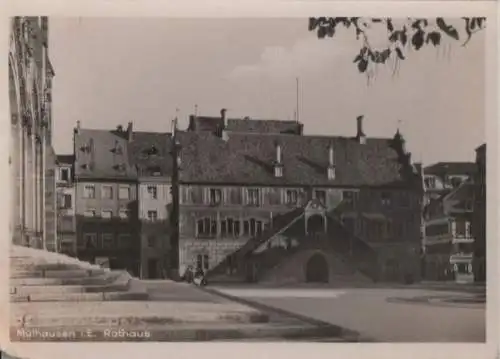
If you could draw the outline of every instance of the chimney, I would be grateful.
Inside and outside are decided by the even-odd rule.
[[[278,143],[277,142],[275,146],[276,152],[276,157],[274,167],[274,171],[275,177],[281,177],[283,176],[283,172],[282,153],[282,149],[280,144]]]
[[[76,128],[74,129],[74,133],[78,134],[80,132],[81,126],[81,121],[79,120],[77,120],[76,124]]]
[[[362,144],[366,143],[366,136],[364,132],[363,131],[363,120],[364,116],[362,115],[361,115],[357,117],[357,130],[356,139]]]
[[[225,141],[229,140],[228,139],[228,134],[226,130],[227,126],[227,117],[226,112],[227,114],[227,109],[223,108],[220,112],[221,116],[221,122],[220,127],[218,130],[220,137]]]
[[[328,150],[329,156],[329,161],[327,171],[327,175],[329,180],[334,180],[335,178],[335,168],[334,149],[333,144],[332,142],[329,146]]]
[[[127,128],[127,139],[130,143],[133,139],[133,123],[131,122],[129,122]]]
[[[171,127],[171,132],[172,138],[175,138],[176,133],[177,129],[177,118],[176,118],[172,120]]]

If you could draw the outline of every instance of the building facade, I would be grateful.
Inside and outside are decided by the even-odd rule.
[[[476,149],[476,157],[477,171],[474,180],[474,210],[472,226],[473,234],[475,238],[474,249],[474,266],[475,280],[479,282],[486,282],[486,222],[487,215],[486,204],[486,144],[483,144]]]
[[[139,234],[141,246],[141,261],[140,274],[141,278],[157,279],[166,277],[169,267],[168,256],[170,245],[169,229],[171,205],[172,200],[171,189],[172,156],[170,155],[171,137],[169,133],[141,132],[137,131],[132,133],[133,137],[129,143],[129,151],[131,155],[131,160],[137,170],[138,180],[138,206]]]
[[[437,199],[459,187],[463,183],[473,178],[476,172],[476,165],[472,162],[439,162],[424,168],[424,181],[426,190],[425,193],[425,204],[429,203],[431,199]]]
[[[375,280],[399,281],[408,278],[418,279],[420,271],[419,259],[421,228],[422,180],[405,149],[404,139],[398,131],[394,138],[382,139],[367,138],[363,131],[362,117],[358,117],[357,132],[354,137],[326,136],[306,136],[300,123],[288,121],[240,119],[226,119],[224,109],[219,117],[203,117],[191,116],[187,131],[175,131],[175,141],[179,141],[179,271],[182,276],[188,266],[201,267],[205,272],[233,276],[239,279],[262,280],[266,261],[270,261],[277,265],[276,258],[264,260],[260,249],[265,242],[269,249],[276,242],[302,243],[306,247],[313,242],[334,248],[335,255],[342,255],[354,265],[361,264],[361,253],[369,255],[372,266],[363,271]],[[323,213],[318,216],[311,216],[311,210]],[[297,263],[290,267],[299,268],[305,263]]]
[[[57,235],[59,246],[59,251],[67,255],[77,257],[76,217],[75,208],[75,189],[73,173],[74,155],[57,155],[57,162],[56,180],[57,188]]]
[[[10,228],[15,244],[47,249],[53,251],[57,250],[56,229],[55,159],[52,143],[51,94],[54,72],[49,59],[48,42],[48,17],[12,17],[10,21],[9,56],[9,88],[11,123],[11,150],[9,158],[11,173],[11,210]]]
[[[473,268],[473,252],[475,239],[472,231],[473,209],[473,197],[474,185],[471,178],[451,192],[437,199],[432,199],[425,211],[425,235],[424,239],[425,259],[424,277],[429,280],[454,280],[458,282],[470,282],[474,281]]]
[[[74,130],[74,177],[77,244],[77,255],[79,259],[92,262],[115,269],[126,269],[135,276],[139,276],[140,270],[140,253],[141,245],[138,234],[139,227],[138,214],[137,169],[131,163],[128,148],[132,133],[132,124],[125,130],[121,127],[111,131],[87,129],[80,128],[80,122]]]

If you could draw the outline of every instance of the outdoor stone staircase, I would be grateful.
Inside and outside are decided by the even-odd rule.
[[[12,245],[10,253],[10,302],[48,302],[81,301],[122,301],[145,300],[149,298],[146,290],[139,281],[133,278],[125,271],[117,271],[106,269],[60,254],[36,249]]]

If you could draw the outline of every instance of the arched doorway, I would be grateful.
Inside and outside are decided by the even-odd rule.
[[[316,253],[309,259],[306,265],[306,282],[317,283],[328,283],[329,279],[328,264],[325,258],[322,254]]]
[[[308,234],[316,234],[325,233],[325,225],[324,218],[322,215],[316,214],[308,218],[307,223],[307,230]]]

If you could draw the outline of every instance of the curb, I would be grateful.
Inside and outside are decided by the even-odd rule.
[[[352,342],[373,342],[372,339],[361,337],[361,334],[353,330],[336,325],[292,312],[279,308],[274,307],[239,297],[220,292],[214,289],[210,289],[205,287],[196,287],[206,292],[256,309],[261,311],[274,313],[286,317],[290,317],[314,326],[317,332],[314,336],[318,338],[325,337],[337,337],[337,338]]]

